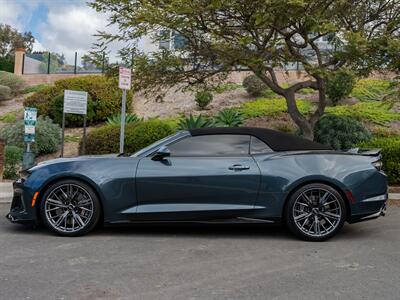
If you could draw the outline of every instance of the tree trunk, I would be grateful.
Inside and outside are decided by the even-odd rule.
[[[307,120],[299,111],[296,102],[295,95],[294,91],[286,90],[284,96],[287,104],[288,110],[288,112],[292,119],[300,129],[302,133],[304,138],[311,140],[315,139],[314,138],[314,127],[315,123],[313,123]]]

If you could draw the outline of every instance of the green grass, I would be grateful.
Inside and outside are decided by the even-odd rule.
[[[272,99],[266,98],[261,98],[254,101],[244,103],[240,106],[240,110],[244,115],[246,117],[250,118],[254,117],[269,116],[276,116],[282,113],[287,112],[287,108],[285,99],[281,98],[276,98]],[[312,105],[309,101],[301,100],[297,100],[297,104],[299,109],[302,114],[307,114],[311,112]]]
[[[326,107],[326,113],[330,113],[338,115],[342,115],[346,116],[353,117],[361,121],[370,121],[376,124],[380,125],[384,125],[390,122],[400,120],[400,114],[391,111],[391,106],[388,104],[379,102],[370,101],[366,102],[361,102],[351,106],[346,105],[331,107]]]
[[[213,91],[218,94],[228,91],[229,91],[244,87],[240,84],[232,83],[222,83],[214,88]]]
[[[385,95],[386,95],[390,92],[390,88],[391,82],[387,80],[379,79],[373,79],[367,78],[369,79],[362,79],[357,82],[350,95],[350,96],[355,98],[361,101],[382,101]]]
[[[35,92],[34,93],[42,91],[44,89],[50,85],[44,84],[39,84],[37,85],[25,88],[22,92],[24,94],[31,93]]]
[[[17,121],[17,117],[20,113],[22,117],[22,109],[19,109],[5,114],[1,116],[0,117],[0,121],[6,123],[15,123]]]

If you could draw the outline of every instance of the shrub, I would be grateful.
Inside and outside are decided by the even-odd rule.
[[[213,96],[211,92],[207,91],[198,91],[195,95],[195,100],[199,108],[203,109],[213,100]]]
[[[326,93],[329,99],[331,100],[333,104],[337,104],[341,100],[348,96],[351,92],[356,82],[355,75],[351,72],[347,70],[342,69],[334,73],[329,76],[326,85]]]
[[[14,72],[14,62],[12,60],[5,57],[0,57],[0,71],[4,71],[9,72],[11,73]]]
[[[376,124],[380,125],[384,125],[388,123],[393,121],[400,120],[400,114],[395,112],[391,111],[391,107],[390,103],[386,103],[367,101],[369,102],[361,102],[351,106],[347,105],[343,105],[334,107],[327,107],[325,112],[329,113],[342,116],[348,116],[356,119],[362,121],[370,121]]]
[[[133,153],[173,133],[174,131],[168,123],[157,119],[153,119],[137,123],[131,123],[126,125],[125,130],[125,152],[129,153]],[[86,150],[86,154],[99,154],[118,153],[119,149],[120,126],[116,125],[106,125],[95,129],[90,132],[87,137]],[[82,149],[82,140],[80,143],[80,149]]]
[[[370,140],[371,136],[367,129],[363,125],[363,124],[349,117],[342,116],[328,115],[324,115],[317,123],[314,129],[314,137],[316,141],[326,145],[328,145],[335,149],[348,149],[352,148],[356,144]]]
[[[373,79],[367,78],[369,79],[362,79],[357,82],[354,87],[350,95],[361,101],[382,101],[385,96],[391,89],[391,82],[387,80],[379,79]]]
[[[185,117],[179,120],[178,126],[178,130],[185,130],[198,128],[211,127],[212,123],[201,115],[201,114],[195,117],[191,113],[189,117]]]
[[[244,115],[246,117],[254,117],[271,116],[271,117],[279,115],[280,113],[287,112],[287,108],[285,99],[281,98],[268,99],[263,98],[244,103],[241,105],[240,110]],[[307,114],[311,111],[312,105],[309,101],[297,100],[297,105],[299,109],[302,114]]]
[[[19,177],[19,176],[18,172],[23,158],[23,154],[24,150],[21,148],[14,146],[6,146],[5,149],[5,153],[4,170],[3,175],[5,179],[15,179]]]
[[[132,123],[136,123],[144,120],[143,119],[143,118],[138,117],[136,114],[126,114],[125,119],[125,123],[127,124]],[[118,114],[111,117],[108,117],[106,123],[109,125],[120,125],[121,123],[121,114]]]
[[[269,89],[268,88],[264,82],[255,75],[250,75],[246,77],[245,77],[242,83],[243,86],[250,95],[255,96],[261,96],[265,90]]]
[[[59,118],[55,116],[62,114],[62,106],[60,105],[60,99],[55,97],[63,94],[65,89],[83,91],[87,91],[93,104],[88,103],[88,113],[91,105],[93,109],[93,116],[89,123],[93,123],[101,121],[106,121],[107,117],[117,114],[121,111],[121,101],[122,91],[118,88],[118,84],[116,80],[112,78],[107,78],[103,76],[93,75],[85,76],[60,80],[55,82],[55,85],[50,87],[45,87],[40,91],[30,96],[24,101],[24,105],[30,107],[37,107],[39,115],[46,115],[57,119],[57,123],[60,123]],[[127,92],[127,110],[130,111],[132,99],[132,92]],[[56,110],[58,114],[54,114]]]
[[[242,113],[236,109],[230,108],[231,109],[226,109],[219,111],[217,115],[214,118],[214,122],[215,126],[220,127],[237,127],[243,124],[244,118]]]
[[[361,143],[357,145],[361,148],[379,148],[383,151],[381,153],[382,155],[383,169],[388,176],[390,183],[400,183],[400,137],[396,136],[398,137],[380,138],[374,139],[367,142]]]
[[[47,117],[39,117],[37,122],[36,131],[36,139],[34,143],[32,143],[32,151],[38,155],[52,153],[57,151],[60,143],[60,127]],[[20,148],[24,148],[24,121],[18,121],[17,123],[4,127],[0,131],[0,137],[7,140],[7,145],[15,146]]]
[[[4,85],[0,85],[0,101],[5,100],[11,99],[12,98],[12,94],[11,89],[10,87]]]
[[[0,72],[0,85],[8,86],[11,90],[11,94],[15,95],[21,92],[23,89],[25,85],[24,81],[19,76],[9,72],[1,71]]]

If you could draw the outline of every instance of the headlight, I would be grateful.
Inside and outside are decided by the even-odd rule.
[[[381,160],[377,160],[379,161],[372,162],[372,165],[379,171],[381,171],[382,170],[383,164]]]

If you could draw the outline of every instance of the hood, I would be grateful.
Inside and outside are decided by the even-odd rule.
[[[60,158],[52,159],[40,162],[31,168],[30,167],[29,171],[33,171],[38,168],[45,166],[59,163],[72,162],[81,161],[85,161],[95,159],[118,158],[118,154],[107,154],[103,155],[88,155],[75,157],[67,158]]]

